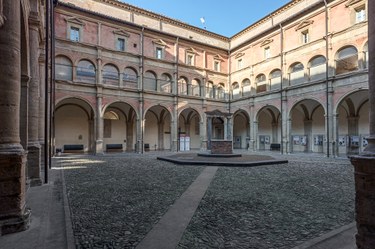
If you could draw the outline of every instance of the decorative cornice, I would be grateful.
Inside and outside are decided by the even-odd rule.
[[[265,39],[265,40],[261,42],[260,46],[262,47],[267,45],[273,42],[273,39]]]
[[[235,55],[235,59],[237,59],[245,55],[245,53],[241,52],[240,52]]]
[[[297,25],[295,29],[296,31],[304,28],[313,24],[315,22],[312,20],[304,20],[302,21]]]
[[[218,54],[213,57],[214,59],[215,60],[224,61],[224,58]]]
[[[82,20],[76,17],[68,17],[66,18],[65,19],[66,23],[67,22],[76,24],[84,26],[85,24]]]
[[[161,39],[156,39],[152,41],[153,43],[161,46],[168,47],[167,43],[165,42]]]
[[[187,48],[186,51],[186,52],[194,54],[198,54],[198,53],[194,48],[190,47],[191,48]]]
[[[344,5],[347,7],[348,7],[355,4],[360,2],[364,2],[364,0],[348,0],[348,2]]]
[[[114,30],[113,32],[114,34],[126,37],[130,37],[130,35],[128,33],[121,29],[117,29],[119,30]]]

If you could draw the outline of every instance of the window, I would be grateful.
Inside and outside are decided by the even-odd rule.
[[[152,90],[153,91],[157,90],[157,78],[155,73],[151,71],[146,71],[144,75],[144,89],[148,90]]]
[[[189,65],[194,65],[194,55],[190,54],[187,54],[186,59],[186,64]]]
[[[234,82],[232,85],[232,97],[233,99],[237,99],[240,98],[240,88],[238,82]]]
[[[219,72],[220,72],[220,62],[218,61],[214,61],[214,71]]]
[[[77,80],[84,82],[93,83],[95,83],[96,79],[96,71],[95,67],[90,61],[86,60],[81,60],[78,64],[77,69],[76,67]]]
[[[163,57],[163,48],[159,47],[157,47],[156,50],[156,55],[155,55],[157,59],[162,59]]]
[[[357,50],[354,46],[349,46],[338,51],[336,55],[336,74],[340,74],[358,70],[358,55]]]
[[[218,99],[225,99],[225,98],[224,84],[223,83],[219,83],[216,89],[217,90],[216,97]]]
[[[237,64],[237,69],[242,69],[242,64],[243,66],[242,59],[238,59]]]
[[[117,38],[117,41],[116,46],[117,50],[121,51],[125,51],[125,39],[123,38]]]
[[[365,6],[361,6],[361,7],[355,9],[355,23],[359,23],[365,21],[366,19],[366,11]]]
[[[118,85],[119,81],[119,74],[118,70],[115,66],[108,64],[104,66],[103,69],[102,73],[103,81],[104,84],[113,85]]]
[[[310,80],[317,80],[325,78],[326,70],[326,58],[323,56],[317,56],[310,60],[309,65],[309,74]]]
[[[264,57],[265,59],[269,59],[271,56],[270,51],[270,47],[266,47],[265,49],[264,47]]]
[[[256,92],[258,93],[267,91],[266,76],[263,74],[261,74],[257,76],[255,80],[256,86]]]
[[[186,78],[182,77],[180,77],[180,79],[178,81],[178,93],[182,95],[187,95],[188,93],[187,88],[188,80]]]
[[[270,90],[273,90],[280,89],[281,79],[282,74],[281,70],[277,69],[276,69],[272,71],[269,76],[270,80]]]
[[[162,92],[171,93],[172,91],[172,77],[168,74],[164,73],[161,75],[160,84],[160,89]]]
[[[290,68],[289,69],[289,80],[290,85],[294,85],[296,84],[303,83],[305,80],[304,70],[304,66],[302,63],[298,62],[293,64],[292,64]]]
[[[198,96],[202,95],[200,93],[200,81],[198,79],[194,79],[193,81],[192,79],[192,95],[194,96]]]
[[[70,29],[70,40],[72,41],[76,41],[76,42],[80,41],[80,28],[71,26]]]
[[[55,78],[58,80],[63,80],[72,81],[72,76],[73,72],[72,71],[73,67],[72,66],[72,62],[67,57],[59,56],[55,58]]]
[[[208,98],[212,98],[214,97],[213,86],[213,82],[209,81],[207,84],[206,93],[206,97]]]
[[[305,44],[309,42],[309,32],[310,31],[306,30],[302,32],[301,33],[301,39],[303,44]]]
[[[126,67],[123,76],[123,82],[125,86],[125,87],[132,88],[136,88],[138,84],[138,76],[137,71],[132,68],[128,67]]]
[[[243,96],[250,96],[251,91],[251,87],[250,80],[248,79],[244,79],[242,82],[242,92]]]

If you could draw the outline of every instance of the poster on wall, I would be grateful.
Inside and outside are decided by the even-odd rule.
[[[270,142],[270,137],[269,136],[265,136],[265,144],[269,144]]]
[[[300,137],[301,145],[306,146],[307,144],[307,136],[302,136]]]
[[[350,144],[351,147],[359,147],[359,136],[351,136],[350,139],[351,139]]]
[[[323,136],[321,135],[315,135],[314,138],[314,145],[318,146],[322,146],[323,144]]]
[[[347,137],[345,136],[339,136],[339,141],[338,142],[340,147],[346,147],[346,143]]]
[[[300,143],[300,136],[293,136],[293,144],[295,145],[299,145]]]
[[[362,136],[362,147],[366,147],[368,144],[368,142],[365,136]]]

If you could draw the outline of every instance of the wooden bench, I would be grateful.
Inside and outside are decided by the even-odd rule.
[[[276,150],[280,151],[280,144],[276,143],[271,143],[270,146],[270,150]]]
[[[123,144],[106,144],[106,152],[123,152]]]
[[[78,144],[67,144],[69,145],[64,145],[63,148],[63,152],[66,153],[83,153],[84,151],[84,145]]]

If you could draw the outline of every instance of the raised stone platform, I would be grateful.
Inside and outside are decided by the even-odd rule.
[[[233,157],[222,157],[214,155],[208,157],[206,156],[201,156],[197,154],[189,153],[190,154],[184,153],[178,153],[178,154],[167,156],[161,156],[156,158],[159,160],[168,161],[176,164],[185,165],[197,165],[216,166],[239,167],[249,167],[265,165],[284,164],[288,163],[288,160],[277,160],[270,156],[260,155],[245,155]],[[237,153],[233,155],[238,155]]]
[[[196,155],[203,157],[214,157],[227,158],[236,157],[240,157],[243,155],[234,153],[230,154],[219,154],[203,153],[199,153]]]

